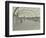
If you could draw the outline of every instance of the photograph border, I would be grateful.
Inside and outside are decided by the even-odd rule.
[[[11,37],[22,36],[27,36],[38,35],[45,35],[45,3],[41,3],[33,2],[28,2],[16,1],[5,1],[5,36],[7,37]],[[43,33],[31,34],[27,34],[15,35],[9,35],[9,5],[10,3],[14,3],[25,4],[32,4],[39,5],[43,5]]]

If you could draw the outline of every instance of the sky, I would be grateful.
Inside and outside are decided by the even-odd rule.
[[[17,10],[16,9],[16,7],[14,7],[14,11],[15,9],[16,11],[15,10],[15,14],[16,16],[18,12],[18,16],[21,17],[40,17],[40,8],[36,8],[28,7],[18,7]]]

